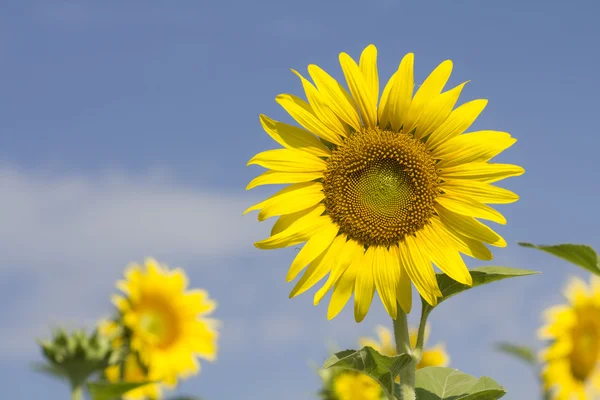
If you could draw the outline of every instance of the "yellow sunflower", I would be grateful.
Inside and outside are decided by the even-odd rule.
[[[545,312],[546,325],[540,330],[539,335],[542,339],[551,340],[551,344],[542,352],[542,357],[545,363],[542,374],[545,390],[553,390],[551,400],[590,400],[600,398],[600,278],[593,277],[590,285],[577,278],[572,279],[565,292],[565,296],[569,304],[556,306],[549,309]]]
[[[315,85],[293,70],[301,80],[308,102],[290,94],[281,94],[275,99],[302,128],[276,121],[261,114],[260,120],[264,129],[282,148],[259,153],[248,162],[269,169],[248,183],[247,189],[266,184],[290,184],[279,192],[245,211],[259,210],[258,220],[277,217],[269,238],[254,244],[261,249],[274,249],[306,243],[294,259],[287,275],[288,282],[295,279],[304,268],[308,267],[291,292],[290,298],[307,290],[329,274],[327,281],[314,297],[315,305],[333,288],[328,313],[330,319],[339,313],[354,292],[354,318],[360,322],[367,313],[376,290],[379,294],[389,315],[396,319],[398,302],[406,314],[411,310],[411,280],[428,304],[435,305],[440,294],[432,262],[456,281],[470,286],[472,279],[459,253],[489,261],[493,255],[485,245],[506,246],[504,239],[477,219],[483,219],[505,224],[505,217],[486,204],[515,202],[518,195],[491,183],[525,172],[520,166],[488,162],[517,141],[509,133],[486,130],[463,134],[483,110],[488,101],[477,99],[453,109],[465,83],[443,92],[452,69],[452,61],[443,61],[414,93],[413,53],[406,55],[380,95],[376,47],[370,44],[362,53],[358,64],[345,52],[338,57],[349,89],[349,93],[332,77],[316,65],[308,65],[308,72]]]
[[[351,371],[344,371],[335,376],[332,385],[332,400],[379,400],[382,398],[383,392],[379,383],[367,375],[359,372]]]
[[[369,346],[378,351],[379,353],[390,356],[395,356],[397,353],[393,338],[393,334],[390,330],[383,326],[377,325],[376,329],[378,340],[373,338],[360,338],[360,346]],[[416,368],[419,369],[431,366],[438,366],[443,367],[449,365],[449,357],[445,350],[444,345],[438,344],[430,348],[423,348],[421,358]],[[416,346],[418,330],[414,328],[410,330],[410,342],[413,350]],[[426,326],[424,340],[426,345],[430,329]]]
[[[117,365],[111,366],[105,370],[105,375],[108,381],[113,382],[117,382],[121,381],[128,382],[141,382],[158,380],[155,377],[151,376],[150,372],[144,369],[134,353],[127,356],[123,365],[124,370],[121,378],[121,365]],[[149,399],[154,400],[161,398],[161,390],[159,384],[148,384],[133,390],[126,393],[123,397],[127,400]]]
[[[124,324],[129,332],[131,349],[139,354],[141,362],[148,367],[151,376],[171,385],[175,385],[178,377],[183,378],[198,373],[200,368],[197,357],[201,357],[210,361],[216,359],[218,334],[216,321],[205,317],[215,309],[216,304],[204,290],[186,290],[188,285],[186,274],[180,269],[171,270],[152,259],[146,259],[145,268],[137,264],[131,265],[125,272],[125,281],[118,282],[117,286],[125,296],[114,296],[113,302],[120,312]]]

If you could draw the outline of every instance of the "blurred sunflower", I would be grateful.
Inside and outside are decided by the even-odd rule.
[[[125,272],[125,280],[118,282],[117,287],[123,292],[124,296],[117,295],[113,297],[113,302],[119,311],[125,327],[130,349],[137,354],[142,365],[147,367],[149,376],[171,386],[176,384],[178,378],[184,378],[199,372],[200,367],[197,356],[210,361],[216,359],[218,334],[216,321],[206,317],[215,309],[216,304],[204,290],[187,290],[188,283],[186,273],[180,269],[171,270],[152,259],[146,259],[145,268],[137,264],[131,265]],[[132,360],[129,368],[133,376],[139,375]]]
[[[542,373],[545,390],[552,390],[551,399],[556,400],[590,400],[600,398],[600,279],[593,276],[590,285],[577,278],[573,278],[566,289],[565,294],[568,304],[556,306],[549,309],[545,312],[546,325],[540,329],[539,335],[541,339],[551,340],[550,344],[542,353],[542,357],[545,363]]]
[[[375,327],[378,339],[370,338],[361,338],[359,341],[361,346],[369,346],[376,350],[380,353],[389,356],[393,356],[397,355],[396,347],[394,341],[392,332],[384,326],[379,325]],[[445,350],[444,345],[438,344],[430,348],[423,348],[421,358],[417,365],[417,369],[432,366],[439,366],[443,367],[449,365],[449,357]],[[416,347],[418,333],[418,329],[410,328],[410,342],[413,349]],[[425,330],[424,339],[424,345],[427,343],[429,335],[429,327],[427,326]]]
[[[505,224],[504,216],[486,204],[515,202],[518,195],[491,183],[525,172],[520,166],[488,162],[517,141],[509,133],[488,130],[463,134],[487,105],[487,100],[473,100],[453,109],[465,83],[442,92],[452,70],[452,61],[444,61],[428,77],[414,94],[413,53],[406,55],[380,95],[376,47],[370,44],[362,53],[358,65],[347,53],[341,53],[339,59],[350,93],[317,65],[308,65],[308,72],[315,85],[295,71],[303,86],[308,102],[290,94],[281,94],[275,99],[302,128],[260,116],[263,128],[282,148],[259,153],[248,162],[269,169],[249,183],[247,189],[266,184],[290,184],[275,195],[247,209],[245,213],[256,210],[260,221],[277,215],[270,237],[255,244],[260,249],[282,248],[306,242],[293,261],[287,275],[289,282],[308,266],[289,297],[303,293],[329,274],[327,281],[314,297],[315,305],[333,288],[328,313],[330,319],[337,315],[354,293],[354,314],[357,322],[365,318],[376,290],[390,316],[397,318],[397,303],[407,314],[411,308],[411,280],[428,304],[435,305],[440,295],[432,262],[456,281],[470,286],[473,281],[460,253],[488,261],[493,256],[484,243],[494,246],[506,246],[505,240],[477,219],[483,219]]]
[[[142,382],[160,380],[150,375],[150,371],[145,366],[141,365],[140,361],[135,354],[129,354],[126,358],[123,364],[111,366],[105,370],[105,375],[108,381],[113,382],[125,381],[126,382]],[[159,384],[149,384],[127,392],[122,398],[129,400],[147,399],[154,400],[161,398],[161,390]]]
[[[383,392],[378,382],[367,375],[359,372],[345,370],[333,378],[330,399],[333,400],[378,400],[382,398]]]

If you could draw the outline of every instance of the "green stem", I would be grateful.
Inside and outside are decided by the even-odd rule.
[[[394,335],[396,343],[396,349],[398,354],[407,354],[412,355],[409,336],[407,318],[406,314],[399,307],[397,319],[393,320],[394,331]],[[400,371],[400,384],[401,400],[416,400],[415,389],[416,361],[414,358],[411,362]]]
[[[418,331],[416,346],[414,350],[414,355],[418,364],[422,355],[422,351],[424,346],[424,339],[427,319],[429,315],[429,311],[424,303],[422,309],[420,321]]]
[[[82,400],[84,399],[83,392],[83,385],[79,384],[74,384],[72,385],[71,394],[71,399],[74,400]]]

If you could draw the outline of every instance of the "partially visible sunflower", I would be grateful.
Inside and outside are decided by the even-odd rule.
[[[545,312],[546,325],[540,329],[539,334],[540,338],[552,341],[549,345],[541,354],[545,363],[542,373],[545,390],[552,390],[551,399],[556,400],[590,400],[600,398],[600,278],[592,277],[590,285],[577,278],[572,279],[565,290],[565,294],[568,304],[554,306]]]
[[[350,93],[317,65],[308,65],[308,72],[314,84],[295,71],[303,86],[308,102],[290,94],[277,95],[276,100],[302,128],[276,121],[264,115],[260,117],[263,128],[282,148],[260,152],[248,162],[269,169],[249,183],[247,189],[266,184],[289,184],[271,197],[249,208],[244,213],[258,209],[259,221],[278,216],[269,238],[254,244],[261,249],[275,249],[306,243],[296,256],[286,277],[290,282],[308,267],[291,292],[290,298],[302,293],[330,274],[323,287],[315,294],[314,303],[318,304],[328,291],[332,289],[327,318],[335,318],[354,293],[354,314],[357,321],[364,320],[376,290],[389,314],[395,320],[399,305],[406,314],[411,310],[411,281],[428,304],[435,305],[441,295],[432,263],[460,283],[471,285],[472,279],[460,253],[482,260],[492,260],[492,254],[485,244],[506,247],[505,240],[478,219],[504,224],[506,220],[500,213],[486,204],[510,203],[519,199],[515,193],[491,184],[525,172],[520,166],[488,162],[517,141],[509,133],[487,130],[463,134],[483,110],[488,101],[481,99],[470,101],[453,109],[466,82],[443,92],[452,70],[452,62],[448,60],[440,64],[414,93],[413,53],[406,55],[380,94],[376,47],[370,44],[362,53],[358,65],[347,53],[341,53],[339,59]]]
[[[147,259],[144,267],[134,263],[125,271],[126,280],[118,282],[117,287],[123,292],[124,296],[117,295],[113,297],[113,302],[121,314],[123,323],[126,328],[130,347],[133,352],[137,353],[142,364],[147,367],[151,377],[172,386],[176,384],[178,378],[184,378],[199,372],[200,367],[197,357],[212,361],[217,357],[217,321],[206,317],[217,307],[215,301],[210,299],[206,290],[187,290],[188,283],[186,273],[180,269],[171,270],[152,259]]]
[[[117,382],[121,381],[128,382],[143,382],[159,380],[156,376],[151,376],[150,372],[146,367],[141,365],[139,358],[134,354],[129,354],[122,365],[117,365],[111,366],[105,370],[105,375],[108,381],[113,382]],[[161,398],[161,391],[160,384],[156,383],[152,384],[148,384],[132,390],[126,393],[123,398],[127,400],[142,400],[146,399],[155,400]]]
[[[383,392],[379,383],[367,375],[359,372],[345,370],[335,376],[332,382],[331,393],[331,400],[378,400],[382,398]]]
[[[376,329],[378,340],[373,338],[360,338],[360,346],[370,346],[382,354],[390,356],[397,355],[392,332],[384,326],[377,325]],[[431,366],[438,366],[443,367],[449,365],[449,357],[443,344],[438,344],[429,348],[423,348],[420,360],[416,368],[419,369]],[[410,342],[413,349],[416,347],[418,333],[418,329],[410,328]],[[427,342],[429,333],[429,327],[425,327],[424,346]]]

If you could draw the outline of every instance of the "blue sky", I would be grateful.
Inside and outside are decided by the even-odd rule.
[[[206,399],[291,400],[313,398],[319,381],[307,363],[323,361],[329,340],[350,347],[377,324],[391,325],[377,300],[363,324],[354,323],[350,307],[333,321],[326,321],[326,306],[313,308],[311,293],[288,301],[290,285],[284,280],[294,249],[260,253],[251,244],[268,233],[269,223],[257,223],[253,215],[241,217],[242,210],[273,190],[243,191],[247,182],[260,171],[244,165],[254,153],[276,146],[260,128],[258,113],[290,121],[273,99],[279,93],[301,93],[301,85],[289,69],[303,70],[313,62],[342,79],[336,55],[343,50],[356,58],[368,43],[378,45],[380,76],[387,79],[405,53],[414,51],[417,83],[445,58],[455,61],[450,85],[471,79],[460,99],[488,98],[490,103],[472,129],[507,130],[520,140],[498,160],[524,165],[527,174],[504,185],[522,195],[517,204],[499,207],[510,222],[498,229],[511,245],[495,252],[494,264],[541,270],[544,275],[503,282],[462,295],[443,305],[433,314],[431,342],[445,341],[455,367],[471,374],[492,376],[509,389],[506,399],[535,398],[537,381],[522,365],[492,350],[492,342],[505,339],[534,344],[542,308],[561,302],[561,289],[570,274],[586,275],[548,256],[516,246],[516,241],[588,243],[600,249],[597,175],[599,68],[597,2],[533,1],[448,1],[412,2],[396,0],[348,1],[188,1],[166,2],[109,0],[100,2],[24,1],[3,3],[0,19],[0,166],[0,368],[6,397],[16,399],[64,399],[68,394],[64,385],[30,372],[30,362],[41,360],[33,339],[48,335],[48,325],[80,326],[110,313],[109,296],[126,263],[153,256],[170,265],[185,267],[193,286],[206,288],[220,303],[215,316],[224,322],[218,362],[204,363],[202,375],[181,385],[182,392],[201,395]]]

